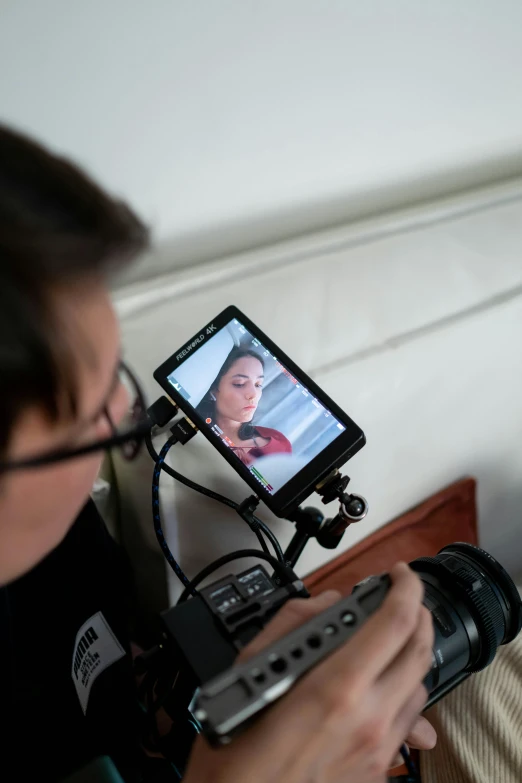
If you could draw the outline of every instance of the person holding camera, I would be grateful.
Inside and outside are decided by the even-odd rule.
[[[144,251],[149,233],[129,208],[109,196],[75,166],[8,128],[0,128],[0,473],[0,611],[2,698],[1,770],[7,780],[60,780],[101,754],[113,758],[126,782],[146,780],[138,735],[139,713],[133,677],[130,644],[132,629],[132,581],[124,553],[109,535],[89,496],[102,461],[105,442],[117,429],[130,404],[120,374],[120,337],[108,290],[109,275]],[[315,668],[231,746],[214,751],[200,739],[195,743],[185,777],[186,783],[318,783],[382,783],[403,741],[425,749],[435,745],[435,731],[420,715],[428,695],[421,682],[430,667],[433,631],[430,613],[422,606],[423,588],[419,578],[403,563],[391,571],[392,586],[382,606],[348,643]],[[315,598],[290,601],[242,655],[249,656],[339,599],[333,592]],[[96,640],[101,653],[88,652]]]

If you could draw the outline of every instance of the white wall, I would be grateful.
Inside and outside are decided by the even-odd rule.
[[[509,171],[522,147],[522,8],[520,0],[195,0],[44,0],[5,0],[0,6],[0,113],[5,120],[20,125],[80,161],[109,186],[127,196],[153,224],[160,239],[178,240],[176,256],[190,255],[186,237],[210,232],[206,255],[232,249],[239,238],[227,228],[244,225],[242,244],[273,238],[273,234],[330,222],[337,214],[333,205],[340,199],[342,212],[361,209],[407,187],[410,195],[423,193],[424,182],[461,169],[487,167],[488,176]],[[212,232],[218,225],[226,228],[225,238]]]

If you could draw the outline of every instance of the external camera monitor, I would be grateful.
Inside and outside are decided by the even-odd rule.
[[[263,502],[279,517],[288,517],[297,507],[332,470],[341,466],[365,444],[364,433],[288,356],[236,307],[230,306],[207,324],[154,372],[154,377],[169,396],[232,466]]]

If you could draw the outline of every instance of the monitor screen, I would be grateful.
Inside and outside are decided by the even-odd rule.
[[[345,431],[345,427],[319,399],[250,331],[235,317],[199,346],[191,346],[190,354],[168,377],[168,381],[196,412],[196,422],[199,427],[208,427],[231,451],[237,460],[243,463],[263,489],[271,495],[277,492]]]

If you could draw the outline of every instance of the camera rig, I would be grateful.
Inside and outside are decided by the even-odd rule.
[[[202,732],[213,746],[226,744],[270,704],[289,690],[297,679],[350,638],[383,601],[391,585],[388,575],[370,576],[356,586],[351,594],[244,663],[234,665],[239,651],[250,642],[289,598],[309,595],[293,569],[308,540],[315,537],[322,546],[335,549],[350,524],[364,518],[369,507],[362,496],[347,493],[348,478],[335,469],[319,480],[315,488],[325,503],[339,499],[339,512],[329,520],[316,508],[297,508],[291,516],[296,530],[284,555],[272,538],[277,557],[270,556],[260,531],[267,527],[254,515],[259,499],[252,496],[239,506],[226,499],[216,497],[236,509],[264,544],[264,550],[242,550],[218,559],[190,582],[172,556],[160,529],[157,484],[162,467],[194,488],[199,487],[163,464],[167,452],[174,441],[187,435],[187,428],[174,425],[171,437],[157,456],[149,442],[149,450],[155,457],[153,512],[158,539],[185,588],[177,606],[164,612],[162,642],[138,660],[145,674],[143,682],[153,714],[162,706],[173,721],[169,735],[160,737],[154,720],[152,726],[155,747],[183,771],[196,734]],[[522,600],[509,574],[490,554],[471,544],[456,543],[444,547],[435,557],[420,557],[410,563],[424,584],[424,603],[432,615],[434,634],[431,668],[423,681],[429,695],[426,708],[434,704],[471,675],[492,663],[499,646],[511,642],[522,629]],[[197,592],[196,587],[215,570],[234,559],[253,557],[266,560],[275,568],[272,574],[259,565],[221,579]],[[409,774],[396,780],[416,783],[418,776],[405,745],[400,749]]]
[[[330,549],[338,546],[349,524],[364,518],[369,510],[366,500],[361,495],[348,495],[345,490],[350,479],[336,470],[317,488],[326,504],[335,497],[339,497],[339,513],[329,520],[317,509],[310,507],[297,510],[294,516],[296,531],[284,554],[285,568],[280,568],[275,562],[276,571],[271,575],[259,564],[237,575],[229,575],[200,590],[198,596],[188,600],[188,590],[183,593],[177,606],[165,611],[162,616],[166,631],[183,663],[183,671],[191,673],[194,688],[203,684],[233,664],[240,650],[247,645],[290,597],[309,597],[303,582],[294,574],[293,569],[307,542],[312,538]],[[243,503],[241,512],[252,516],[258,501],[253,496]],[[264,557],[258,550],[245,550],[233,554],[234,557]],[[210,648],[213,655],[207,655]]]
[[[295,525],[295,532],[283,556],[283,562],[257,549],[240,550],[215,562],[188,585],[176,605],[162,613],[162,637],[159,644],[136,659],[136,670],[148,683],[149,700],[155,713],[161,706],[172,722],[169,734],[161,738],[154,725],[152,732],[153,746],[173,761],[178,771],[184,768],[196,734],[204,730],[210,742],[218,741],[203,719],[203,707],[195,704],[194,698],[198,690],[231,669],[239,653],[262,629],[287,600],[293,597],[307,598],[310,594],[293,570],[308,541],[314,538],[325,548],[336,549],[350,524],[363,520],[368,512],[368,503],[362,495],[346,492],[350,478],[334,469],[315,486],[324,505],[338,499],[338,513],[328,518],[319,509],[310,506],[297,508],[289,520]],[[236,574],[230,574],[195,592],[197,585],[217,567],[243,557],[266,560],[272,567],[271,574],[261,563]],[[251,495],[236,510],[254,529],[256,525],[255,512],[260,499]],[[250,716],[242,716],[236,711],[234,733],[246,725]],[[314,666],[308,655],[306,661],[296,662],[295,679],[305,663]],[[258,704],[259,709],[269,701],[264,694]],[[161,461],[163,450],[156,459],[157,467]],[[266,692],[259,681],[258,690]],[[342,643],[340,636],[335,642]]]
[[[157,455],[149,437],[146,443],[156,464],[153,482],[153,516],[156,535],[168,562],[186,587],[177,605],[163,613],[161,641],[136,660],[137,673],[144,674],[140,690],[147,695],[147,714],[154,750],[159,750],[180,770],[184,770],[195,735],[202,732],[213,745],[226,744],[272,702],[284,694],[298,678],[348,639],[382,603],[391,585],[388,575],[370,576],[354,588],[353,593],[267,648],[244,664],[234,665],[239,652],[250,642],[289,598],[309,596],[293,569],[308,540],[315,537],[321,546],[332,549],[338,546],[348,526],[366,517],[368,505],[363,496],[347,493],[349,478],[332,468],[318,478],[314,488],[325,504],[338,499],[339,512],[328,520],[316,507],[295,508],[289,517],[296,530],[284,554],[271,530],[254,514],[260,499],[252,495],[240,505],[192,482],[165,464],[165,457],[174,442],[187,443],[197,430],[185,419],[171,427],[171,436]],[[456,543],[447,545],[435,557],[420,557],[409,564],[424,584],[424,603],[432,615],[434,634],[431,669],[423,681],[429,695],[427,706],[434,704],[473,673],[491,664],[500,645],[510,643],[522,629],[522,600],[509,574],[490,554],[471,544]],[[225,556],[205,568],[190,582],[169,550],[161,528],[158,487],[162,470],[194,489],[235,509],[256,535],[263,549],[244,549]],[[200,583],[220,567],[239,558],[255,558],[267,561],[274,568],[271,574],[259,564],[237,574],[231,574],[197,590]],[[154,716],[163,707],[172,722],[169,734],[161,737]],[[401,750],[409,775],[398,780],[414,783],[419,779],[405,745]],[[277,557],[270,554],[263,533],[272,544]],[[166,423],[172,418],[172,405],[165,413]]]

